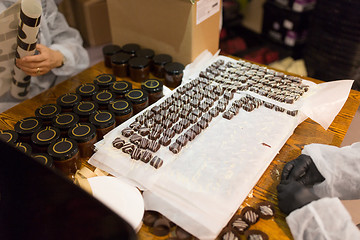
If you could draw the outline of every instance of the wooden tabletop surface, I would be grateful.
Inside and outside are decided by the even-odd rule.
[[[277,206],[277,194],[276,187],[279,182],[282,169],[285,163],[297,157],[300,153],[305,144],[318,143],[340,146],[360,103],[360,92],[351,90],[349,97],[342,109],[328,129],[324,130],[321,126],[310,119],[306,120],[295,129],[294,133],[288,140],[279,153],[274,159],[249,195],[240,207],[239,211],[246,206],[255,206],[257,202],[268,201],[273,203],[275,207],[275,217],[269,220],[262,219],[249,229],[258,229],[268,234],[269,239],[292,239],[291,233],[285,221],[285,215],[281,213]],[[0,114],[0,130],[12,129],[16,122],[26,117],[34,116],[35,109],[44,104],[51,103],[55,103],[57,98],[63,94],[71,92],[75,92],[76,87],[83,83],[93,82],[94,78],[98,75],[104,73],[112,73],[112,69],[106,68],[103,62],[101,62],[31,99],[27,100]],[[150,233],[150,229],[147,226],[143,225],[138,234],[139,239],[165,239],[175,236],[173,230],[168,236],[156,237]],[[140,88],[140,83],[133,82],[128,78],[121,79],[116,80],[127,80],[133,83],[133,88]],[[311,78],[305,78],[318,83],[322,82]],[[87,159],[83,159],[85,165]]]

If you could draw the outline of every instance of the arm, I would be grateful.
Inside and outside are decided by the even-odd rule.
[[[349,214],[341,203],[338,198],[324,198],[319,200],[311,202],[303,207],[292,212],[286,219],[287,222],[291,230],[294,239],[315,239],[319,240],[326,239],[337,239],[341,240],[360,239],[360,232],[357,227],[353,223]]]
[[[313,144],[305,146],[302,153],[310,156],[320,173],[324,176],[325,180],[319,184],[314,185],[314,193],[320,197],[338,197],[341,199],[351,199],[360,198],[360,142],[347,147],[339,148],[337,147],[319,144]]]

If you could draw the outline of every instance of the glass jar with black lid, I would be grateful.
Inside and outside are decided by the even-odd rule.
[[[144,57],[152,61],[153,57],[154,57],[155,53],[152,49],[144,48],[137,50],[135,54],[137,58],[138,57]]]
[[[79,117],[77,114],[73,113],[64,113],[57,115],[52,121],[52,125],[57,128],[61,131],[61,137],[68,137],[68,135],[67,134],[69,129],[74,126],[79,122]]]
[[[120,52],[122,53],[118,53],[112,56],[111,60],[113,72],[114,75],[118,77],[124,77],[128,76],[128,63],[131,57],[131,55],[126,53]]]
[[[132,80],[136,82],[140,82],[144,81],[149,78],[150,70],[150,60],[144,57],[135,57],[129,60],[129,75]]]
[[[59,129],[52,126],[45,126],[47,127],[43,127],[32,134],[31,139],[34,152],[47,152],[47,149],[49,145],[59,139],[61,135],[61,133]]]
[[[115,118],[114,114],[107,110],[99,110],[92,114],[89,118],[89,122],[95,126],[97,130],[96,129],[97,135],[97,139],[100,140],[104,137],[103,136],[113,129],[114,129],[116,124],[115,122]]]
[[[86,83],[82,84],[76,88],[76,93],[80,95],[82,99],[82,101],[91,100],[92,96],[96,94],[99,90],[99,88],[96,84],[92,83]]]
[[[160,80],[154,79],[149,79],[147,80],[141,84],[141,88],[146,91],[147,91],[149,100],[149,105],[153,104],[154,103],[164,96],[163,93],[163,84]]]
[[[38,117],[42,120],[44,126],[45,125],[51,125],[52,119],[62,111],[60,106],[57,104],[45,104],[35,110],[35,116]]]
[[[133,116],[133,110],[132,105],[129,101],[121,99],[113,101],[109,104],[108,108],[110,112],[114,113],[115,117],[116,125],[119,125],[127,120]]]
[[[12,145],[14,145],[18,140],[18,133],[16,131],[12,130],[0,130],[0,140],[1,140]]]
[[[103,90],[104,89],[108,89],[113,82],[116,81],[116,77],[112,74],[101,74],[97,76],[96,77],[94,80],[94,84],[95,84],[100,87],[99,88]]]
[[[170,55],[166,54],[159,54],[154,56],[153,61],[152,68],[152,72],[154,76],[160,78],[164,78],[165,74],[164,66],[168,63],[172,62],[172,58]]]
[[[110,91],[108,90],[104,90],[97,93],[97,94],[92,97],[93,101],[97,103],[99,107],[100,110],[106,110],[108,108],[108,104],[115,99],[115,95]]]
[[[20,142],[30,143],[31,141],[31,135],[36,131],[42,127],[43,123],[40,117],[28,117],[18,121],[14,126],[14,130],[18,133]]]
[[[124,45],[123,46],[122,48],[123,52],[124,52],[131,55],[133,58],[135,55],[136,51],[140,49],[141,48],[139,44],[133,43],[129,43]]]
[[[46,153],[34,153],[36,154],[32,154],[31,157],[32,157],[41,164],[45,166],[50,168],[54,168],[53,159],[51,156]]]
[[[18,142],[15,144],[15,148],[16,148],[24,153],[28,155],[31,155],[32,151],[32,148],[28,143]]]
[[[81,101],[81,97],[79,94],[75,93],[66,93],[57,98],[57,103],[61,108],[62,112],[71,112],[74,106]]]
[[[120,98],[125,98],[125,94],[132,90],[132,84],[130,82],[126,81],[115,81],[110,87],[110,91],[114,93],[116,96],[115,98],[119,99]]]
[[[145,90],[139,89],[134,89],[125,95],[126,99],[132,103],[134,115],[146,108],[149,105],[148,94]]]
[[[89,116],[93,113],[98,110],[99,107],[97,103],[92,101],[81,101],[73,108],[73,112],[79,116],[79,121],[82,122],[88,122],[89,118]]]
[[[110,44],[108,45],[107,45],[102,48],[104,59],[104,63],[106,67],[110,68],[112,67],[111,62],[111,58],[113,55],[122,51],[122,48],[119,46],[114,44]]]
[[[81,168],[81,160],[79,156],[78,144],[75,140],[68,138],[62,138],[50,144],[48,148],[48,153],[53,159],[55,167],[66,175],[72,178],[75,174],[77,170]]]
[[[180,63],[176,62],[172,62],[165,65],[164,70],[165,68],[165,84],[166,86],[171,88],[175,88],[181,84],[183,76],[184,65]]]
[[[80,154],[80,157],[85,158],[89,158],[93,154],[94,146],[94,145],[97,141],[96,128],[93,124],[89,123],[78,123],[70,129],[69,128],[68,135],[69,137],[77,142]]]

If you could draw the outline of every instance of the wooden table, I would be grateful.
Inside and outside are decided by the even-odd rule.
[[[276,187],[279,182],[282,169],[285,163],[297,157],[300,153],[305,144],[318,143],[340,146],[340,145],[359,106],[360,102],[360,92],[352,90],[344,106],[331,125],[328,130],[324,130],[320,125],[309,119],[300,124],[267,169],[254,188],[251,194],[245,200],[240,208],[248,205],[253,206],[257,203],[266,200],[274,203],[276,212],[274,219],[268,220],[261,220],[249,229],[260,229],[269,235],[270,239],[293,239],[285,220],[285,215],[281,213],[277,206],[277,192]],[[26,117],[34,116],[35,109],[44,104],[51,103],[55,103],[57,98],[63,94],[71,92],[75,92],[76,87],[83,83],[93,82],[93,79],[98,75],[104,73],[112,73],[111,69],[105,67],[103,61],[88,69],[31,99],[27,100],[8,110],[0,114],[0,130],[12,129],[16,122]],[[149,231],[148,226],[143,226],[138,234],[139,239],[151,239],[155,238]],[[158,239],[166,239],[175,235],[173,230],[168,236],[162,237],[155,237]],[[140,88],[140,83],[133,82],[133,88]],[[305,78],[318,83],[322,81],[310,78]],[[87,159],[83,159],[84,164],[88,165]],[[131,80],[126,78],[123,80]]]

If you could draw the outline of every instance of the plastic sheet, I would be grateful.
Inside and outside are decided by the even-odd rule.
[[[121,130],[129,125],[136,117],[127,121],[106,135],[103,141],[97,143],[97,151],[88,162],[116,176],[126,177],[145,190],[144,195],[146,209],[159,211],[180,226],[200,239],[214,239],[230,219],[256,183],[278,152],[292,134],[297,125],[308,117],[300,109],[310,106],[306,101],[315,95],[321,95],[319,102],[338,103],[338,99],[346,98],[348,93],[340,92],[336,95],[329,95],[316,85],[307,81],[303,81],[310,85],[310,90],[293,104],[279,103],[249,91],[235,93],[233,101],[239,99],[247,94],[276,104],[290,110],[299,110],[299,114],[294,117],[262,106],[251,112],[241,111],[229,121],[220,115],[212,120],[207,128],[183,148],[179,154],[173,154],[166,148],[162,148],[155,154],[164,160],[164,164],[160,169],[155,169],[148,164],[138,161],[131,160],[129,156],[120,150],[113,148],[111,142],[117,137],[121,137]],[[222,56],[216,56],[205,62],[194,62],[198,66],[204,68],[219,59],[223,59],[225,62],[237,60]],[[186,72],[184,82],[197,76],[200,69],[196,67],[193,74]],[[333,119],[338,112],[334,111],[332,116],[327,115],[328,119]],[[315,110],[317,105],[312,105]]]

